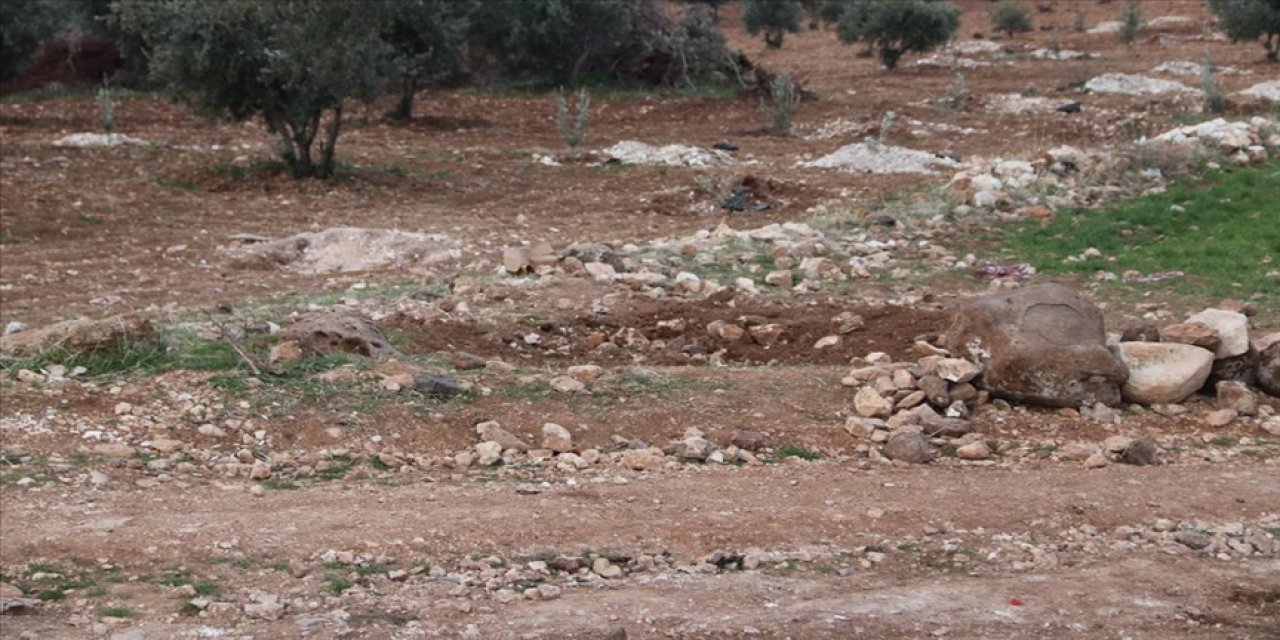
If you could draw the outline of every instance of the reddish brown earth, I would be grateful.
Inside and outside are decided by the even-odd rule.
[[[692,296],[651,297],[636,288],[573,277],[521,286],[496,275],[502,249],[522,241],[646,243],[728,225],[738,230],[812,218],[818,204],[864,213],[944,182],[947,176],[860,175],[795,167],[874,131],[881,114],[978,130],[970,134],[895,128],[892,143],[959,154],[1016,157],[1064,143],[1093,148],[1165,130],[1198,108],[1167,99],[1080,95],[1074,85],[1105,72],[1149,73],[1160,61],[1202,58],[1253,73],[1220,78],[1231,92],[1275,76],[1258,46],[1200,38],[1209,16],[1200,1],[1143,1],[1145,16],[1186,15],[1198,25],[1163,39],[1149,33],[1132,48],[1069,28],[1079,9],[1089,25],[1114,18],[1120,3],[1045,1],[1034,32],[1001,43],[1015,54],[1058,43],[1100,57],[1055,63],[1014,54],[1011,63],[963,71],[971,94],[1024,93],[1089,103],[1082,116],[951,111],[926,104],[951,88],[957,70],[909,64],[890,75],[824,30],[789,34],[781,51],[743,33],[735,5],[720,10],[731,44],[771,70],[794,72],[818,98],[799,108],[800,132],[844,118],[863,128],[826,140],[763,132],[756,97],[594,96],[587,146],[599,150],[619,140],[707,145],[731,139],[754,164],[714,169],[598,166],[562,151],[548,95],[472,89],[426,93],[407,126],[381,122],[386,105],[353,106],[338,153],[353,168],[338,182],[295,181],[250,168],[271,156],[261,125],[209,123],[160,97],[130,95],[116,105],[119,131],[157,144],[86,150],[51,146],[63,134],[96,130],[96,104],[89,96],[16,97],[0,103],[0,325],[139,311],[178,327],[214,319],[279,322],[350,296],[376,315],[406,357],[398,364],[356,363],[345,378],[261,382],[245,370],[132,373],[52,386],[0,380],[0,579],[33,595],[66,588],[30,613],[0,616],[0,638],[330,637],[620,638],[837,638],[1280,638],[1280,551],[1239,553],[1232,527],[1280,537],[1280,442],[1246,419],[1215,429],[1203,423],[1213,398],[1197,395],[1176,418],[1145,409],[1109,426],[1068,411],[982,408],[970,423],[997,451],[990,461],[966,462],[947,454],[926,465],[885,464],[867,458],[867,442],[845,431],[852,393],[840,383],[854,360],[875,351],[914,360],[914,342],[944,329],[947,306],[987,284],[962,276],[862,279],[809,295],[771,294],[719,303]],[[216,249],[234,234],[284,235],[338,225],[445,233],[462,241],[464,258],[444,266],[315,276],[232,268]],[[547,421],[566,426],[580,451],[619,452],[635,439],[661,448],[693,426],[724,447],[739,428],[761,432],[763,465],[670,463],[645,473],[607,462],[576,469],[534,462],[455,469],[454,456],[476,444],[475,425],[488,419],[536,446]],[[1149,436],[1160,446],[1161,465],[1091,469],[1061,455],[1068,443],[1100,443],[1114,435]],[[465,399],[447,402],[384,389],[380,379],[405,367],[450,373],[473,385]],[[723,214],[694,181],[757,178],[773,208],[757,214]],[[532,576],[526,564],[563,556],[605,556],[628,569],[617,580],[568,571]],[[778,343],[718,340],[705,330],[714,321],[781,325]],[[585,393],[554,393],[547,381],[583,363],[601,365],[606,375]],[[861,314],[866,325],[824,351],[812,348],[845,310]],[[1215,537],[1212,554],[1173,541],[1160,520]],[[989,30],[986,1],[964,1],[963,39]],[[257,482],[223,463],[241,454],[274,467],[272,480]],[[260,592],[288,602],[277,620],[245,615]],[[502,593],[540,584],[561,586],[559,598],[504,600]],[[716,552],[765,558],[757,568],[701,563]],[[129,456],[111,459],[85,431],[131,444]],[[514,371],[459,368],[463,353],[514,365]],[[200,612],[186,608],[196,584],[212,604]],[[1130,320],[1143,310],[1116,303],[1108,318]],[[822,457],[811,463],[778,454],[797,446]],[[148,442],[177,439],[182,447],[162,456]],[[467,309],[442,312],[427,300],[437,295]],[[558,156],[563,166],[543,167],[534,154]],[[469,293],[449,293],[464,277],[477,283]],[[328,550],[353,553],[348,562],[325,559]],[[631,329],[648,343],[613,339]],[[328,476],[321,466],[355,461]]]

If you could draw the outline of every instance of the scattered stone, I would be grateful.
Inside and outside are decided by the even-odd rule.
[[[265,480],[271,478],[273,472],[270,465],[262,461],[255,461],[251,467],[249,473],[249,478],[252,480]]]
[[[673,455],[681,459],[703,461],[707,459],[716,449],[715,445],[700,437],[688,437],[675,443],[673,447]]]
[[[1084,465],[1086,469],[1094,469],[1108,466],[1110,462],[1106,456],[1100,452],[1094,452],[1087,457],[1084,461]]]
[[[665,458],[661,455],[648,450],[640,450],[630,449],[623,452],[620,461],[623,466],[634,470],[647,471],[657,471],[663,468],[666,462]]]
[[[968,383],[979,375],[981,371],[975,364],[967,360],[956,358],[945,358],[938,361],[936,365],[936,375],[945,380],[955,383]]]
[[[542,448],[551,450],[556,453],[571,452],[573,448],[572,436],[568,430],[562,426],[554,423],[545,423],[542,429],[543,438],[542,441]]]
[[[813,347],[816,351],[838,345],[841,339],[839,335],[830,335],[819,339],[815,343]]]
[[[1205,416],[1204,421],[1206,425],[1217,428],[1225,427],[1235,420],[1238,416],[1238,412],[1233,409],[1221,409],[1210,412]]]
[[[1258,404],[1255,394],[1242,382],[1230,380],[1218,381],[1215,387],[1216,395],[1216,404],[1219,409],[1226,410],[1234,410],[1238,415],[1247,416],[1256,416]]]
[[[1178,343],[1155,343],[1125,342],[1117,345],[1117,353],[1130,373],[1122,388],[1126,400],[1145,404],[1180,403],[1204,385],[1212,369],[1214,354],[1202,348]]]
[[[600,378],[604,375],[604,369],[597,365],[577,365],[567,368],[568,375],[581,382],[586,383],[594,381]]]
[[[398,351],[393,347],[381,328],[369,317],[353,312],[339,311],[306,316],[281,332],[281,340],[296,342],[303,353],[309,355],[322,355],[341,352],[352,353],[374,358],[386,358],[399,355]]]
[[[416,391],[432,398],[445,399],[456,397],[467,390],[467,385],[453,377],[444,375],[430,375],[415,379],[414,386]]]
[[[476,455],[476,463],[482,466],[492,466],[501,462],[503,448],[501,444],[495,441],[487,441],[476,444],[474,448]]]
[[[892,415],[893,404],[870,386],[863,386],[856,394],[854,400],[854,407],[858,414],[864,417],[881,418],[887,418]]]
[[[741,429],[735,430],[730,439],[730,445],[743,450],[754,452],[761,450],[767,446],[767,439],[763,433],[758,431]]]
[[[1274,416],[1260,423],[1260,427],[1263,431],[1272,436],[1280,437],[1280,416]]]
[[[532,262],[528,249],[521,247],[513,247],[504,250],[502,256],[503,267],[506,272],[513,275],[524,273],[532,268]]]
[[[1188,322],[1161,327],[1158,332],[1158,340],[1141,340],[1149,342],[1165,342],[1187,344],[1203,348],[1215,353],[1221,345],[1221,340],[1217,332],[1206,324],[1199,322]]]
[[[925,436],[917,430],[902,429],[892,433],[885,445],[884,453],[889,459],[911,463],[925,463],[932,460],[933,453]]]
[[[968,460],[984,460],[990,457],[991,453],[989,446],[985,441],[980,440],[956,448],[955,452],[957,457]]]
[[[794,282],[793,275],[791,270],[779,270],[771,272],[765,276],[765,283],[770,285],[788,289],[794,286]]]
[[[573,393],[585,391],[586,385],[581,381],[571,376],[558,376],[551,379],[550,384],[551,388],[556,391],[562,393]]]
[[[1174,540],[1183,545],[1194,550],[1199,550],[1208,547],[1212,542],[1212,538],[1207,534],[1192,530],[1181,530],[1174,534]]]
[[[101,443],[93,446],[91,450],[93,454],[106,457],[123,459],[134,457],[136,451],[131,447],[121,443]]]
[[[592,566],[593,572],[602,577],[608,579],[613,579],[621,577],[624,571],[619,567],[615,565],[607,558],[603,557],[599,557],[594,560]]]
[[[1158,451],[1155,442],[1149,438],[1142,437],[1131,440],[1120,453],[1120,461],[1129,464],[1140,466],[1156,465],[1158,461]]]
[[[1280,397],[1280,332],[1275,332],[1258,341],[1257,350],[1258,356],[1255,371],[1255,375],[1257,386],[1270,395]]]
[[[515,435],[502,428],[498,422],[494,421],[486,421],[476,425],[476,430],[482,440],[497,442],[504,450],[511,449],[524,452],[528,450],[528,445]]]
[[[944,340],[947,350],[979,363],[982,368],[984,387],[997,397],[1051,406],[1077,407],[1083,404],[1119,404],[1120,386],[1125,381],[1125,367],[1106,347],[1102,314],[1095,305],[1078,293],[1061,285],[1049,284],[1022,288],[1011,292],[978,297],[962,305],[956,310]]]

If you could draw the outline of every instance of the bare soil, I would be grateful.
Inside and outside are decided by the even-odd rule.
[[[620,283],[500,275],[501,249],[524,242],[633,244],[678,240],[726,224],[736,229],[803,221],[832,206],[863,217],[944,184],[949,176],[865,175],[797,167],[875,131],[884,110],[898,113],[892,144],[960,156],[1021,157],[1061,144],[1100,147],[1167,130],[1200,111],[1184,98],[1082,95],[1078,85],[1107,71],[1145,74],[1162,61],[1203,58],[1250,73],[1220,77],[1230,93],[1277,75],[1258,46],[1208,37],[1210,17],[1200,1],[1149,0],[1143,14],[1191,16],[1196,27],[1145,34],[1133,48],[1070,29],[1078,10],[1088,25],[1115,18],[1120,3],[1045,1],[1034,32],[1001,42],[1007,55],[972,56],[992,64],[962,71],[972,96],[1010,93],[1087,102],[1084,114],[1006,113],[933,107],[955,82],[957,69],[914,65],[910,57],[891,75],[825,30],[788,34],[780,51],[743,32],[736,5],[720,11],[731,44],[771,70],[793,72],[817,98],[801,105],[793,137],[764,132],[757,97],[594,96],[587,146],[599,150],[620,140],[704,145],[727,139],[741,146],[735,166],[703,169],[604,165],[562,150],[548,95],[484,89],[426,92],[411,123],[389,125],[379,117],[388,105],[354,105],[338,149],[344,177],[334,182],[296,181],[268,168],[271,141],[258,123],[209,123],[158,96],[127,97],[116,106],[119,131],[154,144],[88,149],[54,147],[53,139],[96,128],[96,105],[90,96],[15,97],[0,103],[0,325],[139,312],[176,326],[229,317],[278,321],[345,302],[376,314],[406,362],[356,365],[338,382],[273,383],[237,373],[179,371],[42,385],[0,380],[0,580],[48,597],[29,613],[0,616],[0,637],[739,638],[1280,638],[1280,441],[1244,418],[1219,429],[1204,424],[1214,399],[1197,395],[1178,416],[1144,409],[1114,425],[1085,420],[1076,411],[985,407],[970,425],[997,453],[976,463],[945,454],[926,466],[882,463],[868,457],[868,443],[844,430],[853,395],[840,382],[854,362],[876,351],[900,361],[920,357],[914,342],[944,330],[948,305],[988,286],[981,279],[928,273],[842,283],[811,294],[770,293],[718,302],[695,296],[656,296]],[[321,275],[233,267],[219,250],[236,234],[280,236],[339,225],[449,234],[463,243],[463,258],[449,265]],[[478,442],[474,426],[489,419],[536,447],[544,422],[566,426],[581,454],[669,444],[694,427],[723,448],[740,429],[761,432],[763,464],[668,462],[648,472],[605,461],[580,468],[551,461],[464,468],[455,459]],[[1087,468],[1062,454],[1069,443],[1100,445],[1115,435],[1149,436],[1161,447],[1160,465]],[[403,368],[443,370],[472,386],[466,398],[448,402],[385,389],[381,378]],[[770,210],[728,214],[696,181],[731,182],[750,177]],[[779,341],[723,340],[707,333],[712,322],[779,325]],[[556,393],[547,381],[585,364],[600,365],[605,376],[582,393]],[[961,40],[990,34],[987,1],[965,0]],[[813,348],[844,311],[861,315],[865,324],[825,350]],[[1108,320],[1119,329],[1160,305],[1107,304]],[[1275,552],[1238,552],[1236,526],[1275,540]],[[1054,42],[1096,58],[1054,62],[1025,55]],[[543,572],[528,565],[563,557],[586,558],[587,569]],[[1202,550],[1179,542],[1163,522],[1214,539]],[[982,249],[959,224],[936,242]],[[590,564],[603,556],[626,573],[605,579]],[[512,370],[462,367],[459,360],[504,361]],[[127,442],[133,453],[117,458],[94,447]],[[244,475],[255,460],[273,470],[269,481]],[[855,125],[829,138],[815,134],[842,119]],[[285,606],[266,616],[251,608],[275,598]],[[183,443],[166,454],[151,445],[164,437]],[[557,595],[523,595],[541,585],[558,587]]]

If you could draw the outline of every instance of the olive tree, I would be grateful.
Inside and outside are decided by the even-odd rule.
[[[469,41],[502,63],[509,72],[545,77],[560,85],[577,85],[580,75],[597,63],[607,60],[630,29],[632,13],[639,0],[478,0],[470,4]]]
[[[336,145],[341,129],[344,102],[349,99],[371,100],[382,85],[380,71],[390,51],[381,36],[391,5],[384,2],[354,2],[339,0],[223,0],[215,3],[202,0],[122,0],[115,5],[115,18],[124,30],[141,35],[151,51],[150,74],[206,115],[240,121],[261,115],[269,131],[279,136],[281,155],[295,177],[328,177],[334,174]],[[312,148],[320,137],[318,160]]]
[[[460,67],[459,49],[465,37],[466,21],[462,4],[448,0],[393,0],[390,18],[383,27],[383,38],[391,48],[386,61],[385,73],[399,97],[396,106],[388,115],[392,120],[407,120],[411,118],[416,93],[434,77],[449,74]]]
[[[1252,41],[1265,36],[1264,44],[1267,60],[1274,62],[1280,61],[1280,0],[1208,0],[1209,8],[1217,15],[1220,28],[1234,41]]]
[[[959,25],[960,9],[951,3],[932,0],[843,0],[837,24],[837,35],[846,45],[864,41],[876,49],[884,66],[891,71],[895,69],[902,55],[908,52],[925,52],[941,46],[951,39]]]
[[[804,13],[803,5],[796,0],[745,0],[743,17],[744,25],[749,34],[755,35],[763,31],[766,45],[772,48],[778,48],[782,46],[785,32],[798,32]]]
[[[53,4],[44,0],[6,0],[4,10],[0,10],[0,82],[7,82],[17,79],[25,70],[43,41],[55,35],[64,25],[63,17]]]

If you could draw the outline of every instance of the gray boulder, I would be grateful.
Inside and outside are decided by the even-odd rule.
[[[982,384],[993,396],[1052,407],[1076,407],[1087,404],[1117,405],[1121,399],[1121,386],[1127,378],[1126,368],[1106,347],[1102,313],[1092,302],[1074,290],[1058,284],[1048,284],[974,298],[957,308],[944,338],[945,346],[952,354],[979,362],[983,367]]]

